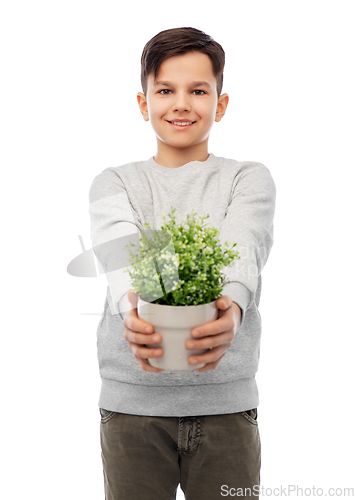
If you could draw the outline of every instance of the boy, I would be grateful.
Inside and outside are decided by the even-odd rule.
[[[136,95],[143,120],[150,121],[157,138],[157,153],[148,160],[107,168],[94,179],[90,191],[91,236],[94,251],[106,272],[109,284],[103,314],[97,329],[99,363],[102,386],[99,403],[101,418],[101,442],[106,500],[174,500],[179,482],[187,500],[212,500],[228,495],[257,499],[260,482],[260,442],[257,418],[258,392],[254,376],[258,368],[261,324],[258,308],[261,289],[261,273],[273,244],[273,221],[276,191],[269,171],[262,163],[237,161],[208,154],[208,139],[213,123],[222,120],[228,104],[228,94],[221,94],[225,51],[210,36],[194,28],[177,28],[160,32],[146,44],[141,57],[141,80],[143,93]],[[161,342],[161,335],[137,316],[137,295],[130,290],[126,274],[114,264],[118,240],[141,231],[145,222],[156,228],[162,225],[162,212],[168,213],[173,205],[177,208],[176,216],[182,221],[193,208],[199,215],[210,214],[208,222],[219,229],[221,243],[235,241],[241,258],[225,273],[231,282],[223,288],[223,294],[217,301],[219,316],[217,320],[194,329],[201,335],[186,343],[186,348],[210,348],[204,355],[194,356],[196,363],[205,363],[201,369],[183,372],[159,370],[148,363],[153,351],[145,346]],[[160,347],[153,356],[164,355]],[[120,313],[130,311],[123,319]]]

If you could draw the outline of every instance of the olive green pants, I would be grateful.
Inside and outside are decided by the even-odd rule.
[[[230,414],[184,417],[156,417],[132,415],[110,411],[100,408],[101,421],[100,432],[105,493],[105,500],[175,500],[177,488],[180,484],[187,500],[215,500],[223,498],[240,498],[259,499],[261,457],[260,440],[256,409]]]

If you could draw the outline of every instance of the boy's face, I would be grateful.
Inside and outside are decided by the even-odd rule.
[[[152,74],[148,75],[147,95],[138,92],[137,98],[143,116],[146,121],[150,120],[160,146],[159,141],[164,144],[164,149],[183,149],[194,150],[196,145],[201,151],[201,146],[205,144],[207,152],[207,144],[209,135],[214,122],[220,120],[224,114],[228,101],[228,95],[224,94],[218,98],[216,86],[216,80],[213,74],[211,59],[206,55],[200,52],[189,52],[185,54],[172,57],[161,63],[156,83]],[[189,125],[174,125],[172,121],[181,121],[193,123]]]

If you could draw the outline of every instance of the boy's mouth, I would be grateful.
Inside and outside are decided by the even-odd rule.
[[[194,121],[168,121],[167,119],[168,123],[169,123],[176,128],[181,129],[189,128],[191,126],[196,122]]]

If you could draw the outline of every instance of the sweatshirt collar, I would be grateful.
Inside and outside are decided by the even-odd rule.
[[[174,175],[179,172],[180,173],[186,170],[190,170],[196,168],[206,168],[213,165],[213,166],[217,164],[217,157],[211,152],[208,157],[205,161],[192,161],[185,164],[179,167],[173,168],[168,167],[161,165],[155,161],[153,156],[147,160],[147,165],[155,170],[159,171],[163,173],[167,173],[169,175]]]

